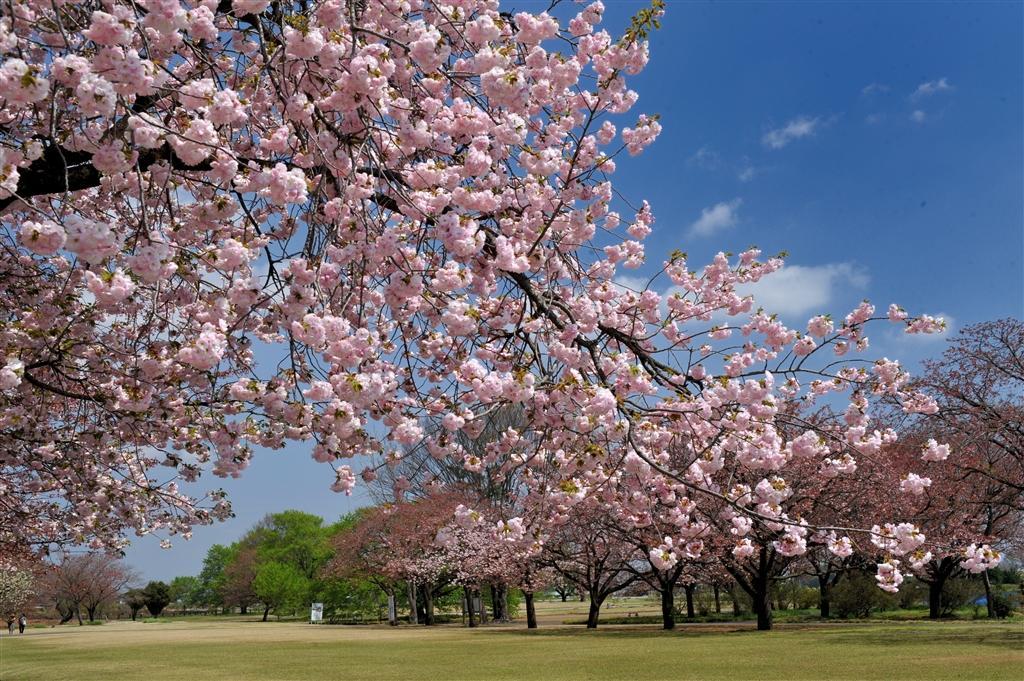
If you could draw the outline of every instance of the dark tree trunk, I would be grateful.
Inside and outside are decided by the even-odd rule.
[[[691,620],[695,618],[694,603],[693,597],[696,584],[683,585],[686,597],[687,614],[687,618]]]
[[[754,611],[757,618],[757,630],[770,630],[772,626],[771,570],[772,561],[766,548],[762,547],[760,551],[757,571],[745,587],[752,598]]]
[[[996,615],[994,606],[990,578],[987,570],[982,572],[983,581],[985,589],[986,605],[988,618],[995,618]]]
[[[947,557],[939,561],[930,572],[929,576],[933,578],[929,585],[929,617],[936,620],[942,616],[943,606],[943,600],[942,595],[946,582],[956,570],[957,565],[953,558]]]
[[[757,617],[757,630],[771,630],[772,626],[772,606],[770,596],[765,588],[764,592],[759,594],[754,597],[754,607]]]
[[[819,601],[820,617],[827,620],[830,616],[831,594],[831,585],[827,577],[818,576],[819,586]]]
[[[716,614],[721,614],[720,588],[718,584],[714,584],[713,587],[715,610]]]
[[[929,618],[934,619],[940,619],[942,612],[942,591],[945,579],[937,578],[929,584]]]
[[[561,592],[560,594],[561,602],[565,603],[566,602],[567,602],[568,593],[566,592]]]
[[[431,585],[427,584],[423,589],[424,609],[424,624],[430,626],[435,624],[433,596]]]
[[[529,591],[523,591],[524,595],[527,617],[527,625],[528,629],[537,629],[537,622],[534,601],[534,593]]]
[[[736,588],[734,585],[730,590],[730,597],[731,595],[733,613],[734,617],[738,617],[742,614],[742,610],[738,599],[736,595]]]
[[[495,606],[496,610],[500,609],[500,614],[495,617],[496,621],[509,622],[511,619],[509,612],[508,601],[508,587],[504,584],[499,584],[496,589],[497,600]]]
[[[246,605],[240,605],[240,615],[244,615],[248,614],[248,606]]]
[[[96,611],[98,606],[87,606],[87,617],[89,622],[95,622],[95,617]]]
[[[267,605],[264,609],[262,617],[262,621],[264,622],[268,621],[268,617],[270,609],[271,608]]]
[[[83,622],[80,609],[79,607],[76,607],[75,612],[77,619],[79,625],[82,626]]]
[[[590,602],[587,625],[587,629],[596,629],[598,625],[601,605],[601,601],[597,600],[592,595]]]
[[[667,630],[671,630],[675,628],[674,608],[674,595],[672,587],[664,587],[661,593],[661,606],[663,622],[663,629]]]
[[[468,617],[468,626],[474,629],[477,625],[476,613],[474,608],[473,597],[473,592],[469,587],[464,587],[464,595]]]
[[[578,602],[584,602],[585,598],[585,596],[584,592],[580,591],[578,600],[580,601]]]

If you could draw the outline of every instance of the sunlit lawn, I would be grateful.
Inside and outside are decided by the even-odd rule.
[[[101,626],[34,629],[21,638],[0,638],[0,678],[5,681],[118,679],[175,680],[385,680],[616,679],[785,679],[1013,679],[1024,679],[1024,627],[1021,623],[945,622],[783,625],[774,632],[753,632],[749,625],[685,626],[673,633],[647,626],[611,627],[589,632],[579,627],[549,626],[530,632],[521,626],[469,630],[457,627],[315,626],[298,623],[264,623],[216,618],[191,619],[166,623],[112,623]]]

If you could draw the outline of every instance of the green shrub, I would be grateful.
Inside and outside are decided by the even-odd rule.
[[[832,588],[831,602],[833,610],[836,616],[844,619],[851,618],[867,618],[873,610],[878,610],[895,607],[897,601],[895,597],[883,591],[878,587],[873,575],[858,571],[852,571],[845,576]]]
[[[1005,594],[994,592],[992,595],[992,605],[995,616],[1000,619],[1006,619],[1013,611],[1013,606],[1010,600]]]
[[[952,615],[957,610],[966,606],[979,596],[979,585],[974,581],[962,578],[955,578],[947,581],[943,586],[941,600],[940,616],[945,617]]]
[[[898,604],[901,609],[911,609],[927,604],[928,594],[928,588],[926,584],[912,577],[908,577],[900,587],[899,593],[897,594]]]

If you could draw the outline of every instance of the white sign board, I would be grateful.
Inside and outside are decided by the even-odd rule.
[[[323,603],[313,603],[311,609],[311,615],[310,620],[312,623],[321,622],[323,618]]]
[[[395,597],[393,594],[388,594],[388,619],[390,623],[396,623],[397,617],[397,613]]]

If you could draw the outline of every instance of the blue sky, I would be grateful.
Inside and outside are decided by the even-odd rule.
[[[632,201],[650,200],[657,219],[646,247],[652,268],[674,249],[686,250],[697,266],[718,252],[757,245],[767,253],[789,251],[788,267],[759,293],[795,324],[820,311],[842,316],[865,296],[881,306],[898,301],[912,312],[945,313],[955,328],[987,319],[1024,315],[1024,45],[1022,3],[788,3],[702,2],[670,3],[660,31],[653,36],[651,65],[630,84],[641,96],[635,112],[659,113],[664,130],[657,143],[636,159],[623,158],[613,179],[617,189]],[[155,538],[141,538],[128,552],[128,561],[150,579],[197,573],[209,545],[233,541],[268,512],[296,507],[332,519],[368,501],[360,488],[352,499],[331,493],[331,468],[313,462],[306,447],[293,446],[282,452],[260,452],[241,480],[223,481],[238,514],[231,521],[197,531],[194,539],[161,551]],[[942,351],[942,339],[909,339],[888,329],[872,337],[874,353],[904,360],[908,365]],[[619,30],[642,3],[606,0],[608,25]],[[529,2],[505,5],[535,10]]]

